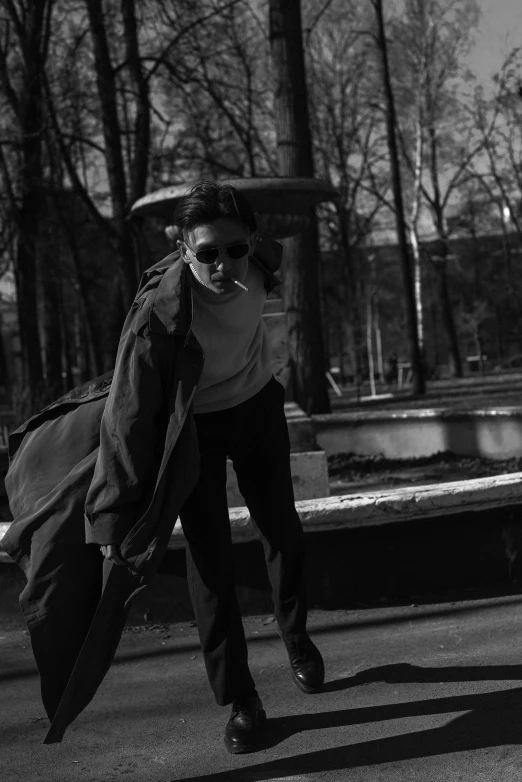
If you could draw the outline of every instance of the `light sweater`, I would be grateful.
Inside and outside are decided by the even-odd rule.
[[[193,312],[192,331],[203,349],[205,356],[202,374],[194,399],[194,414],[224,410],[236,406],[252,397],[268,383],[272,375],[272,365],[269,338],[262,314],[267,295],[262,272],[250,262],[244,284],[249,288],[248,293],[239,288],[230,294],[218,295],[206,289],[189,274],[193,288]]]

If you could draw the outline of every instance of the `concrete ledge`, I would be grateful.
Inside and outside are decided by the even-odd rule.
[[[367,492],[356,495],[336,496],[295,502],[305,532],[317,532],[393,524],[398,522],[432,520],[444,516],[522,504],[522,472],[435,485],[400,488],[376,492]],[[229,512],[234,543],[248,542],[257,538],[247,507],[230,508]],[[175,525],[169,548],[177,548],[186,545],[179,521]]]
[[[482,409],[429,408],[408,410],[349,412],[312,416],[316,429],[318,443],[328,456],[340,453],[354,453],[364,455],[376,455],[381,454],[387,458],[405,458],[430,456],[439,452],[450,451],[460,455],[502,459],[522,456],[522,406]]]
[[[376,492],[367,492],[356,495],[336,496],[295,502],[305,532],[321,532],[387,525],[402,522],[413,522],[431,521],[444,516],[495,509],[522,504],[522,472],[497,476],[425,486],[406,487]],[[257,539],[248,509],[242,506],[229,509],[233,543],[245,543]],[[177,520],[168,549],[185,548],[185,540],[179,520]],[[9,526],[9,522],[0,524],[0,541]],[[0,562],[11,562],[10,557],[0,553]]]
[[[311,416],[315,423],[324,428],[335,426],[339,423],[363,423],[367,421],[414,420],[437,419],[443,418],[449,420],[463,419],[504,418],[515,418],[522,419],[522,405],[487,408],[457,408],[453,407],[411,408],[406,409],[349,411],[326,414],[315,414]]]
[[[453,599],[520,592],[522,581],[522,508],[519,473],[458,483],[432,486],[300,502],[297,506],[306,531],[306,559],[305,576],[310,608],[345,609],[396,602],[415,603],[436,599]],[[132,624],[154,622],[175,622],[193,618],[187,579],[185,545],[181,530],[177,527],[155,578],[133,603],[128,622]],[[262,546],[255,537],[246,508],[237,508],[230,511],[235,545],[232,552],[238,601],[243,615],[273,612],[271,593]],[[18,602],[26,580],[23,574],[7,557],[0,561],[0,628],[24,628]]]

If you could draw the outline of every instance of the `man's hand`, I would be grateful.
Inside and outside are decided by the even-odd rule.
[[[108,545],[106,546],[101,546],[101,551],[104,557],[118,565],[123,566],[128,565],[122,557],[118,546],[114,545]]]

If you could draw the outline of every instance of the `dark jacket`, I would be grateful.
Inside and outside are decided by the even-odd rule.
[[[145,273],[123,328],[113,376],[105,376],[74,390],[33,417],[10,436],[10,465],[5,483],[14,520],[0,545],[21,567],[28,578],[20,599],[41,677],[44,704],[53,724],[48,741],[61,740],[65,727],[92,698],[113,658],[131,598],[149,582],[166,550],[179,511],[198,478],[199,458],[192,404],[205,357],[191,330],[192,296],[185,263],[174,253]],[[253,260],[265,273],[267,291],[279,284],[273,274],[281,260],[267,249],[255,252]],[[85,544],[119,544],[128,568],[114,566],[102,559],[98,547]],[[60,658],[60,666],[50,662],[50,654]]]

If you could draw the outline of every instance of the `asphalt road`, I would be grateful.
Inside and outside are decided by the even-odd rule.
[[[245,619],[254,676],[269,718],[263,748],[251,755],[229,756],[221,739],[229,711],[214,705],[206,680],[194,627],[187,623],[125,633],[115,663],[92,704],[69,729],[62,744],[42,745],[48,724],[39,699],[38,681],[27,635],[19,631],[0,631],[0,779],[4,782],[75,782],[112,782],[174,782],[178,780],[249,782],[254,780],[392,782],[509,782],[522,779],[522,596],[432,606],[311,613],[310,629],[325,658],[328,675],[324,693],[305,697],[290,681],[284,650],[269,616]]]

